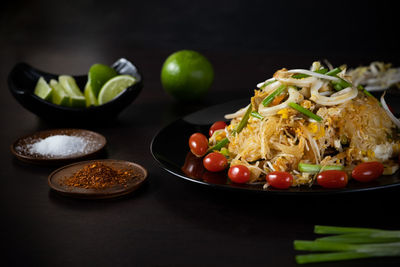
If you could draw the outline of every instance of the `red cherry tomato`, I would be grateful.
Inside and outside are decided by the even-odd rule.
[[[269,185],[275,188],[281,189],[285,189],[289,188],[292,184],[293,180],[293,176],[289,173],[287,172],[275,171],[267,174],[266,179]]]
[[[198,157],[201,157],[205,155],[208,149],[208,140],[206,136],[200,133],[195,133],[191,135],[189,139],[189,146],[192,153]]]
[[[341,188],[346,187],[346,186],[348,182],[348,177],[346,172],[337,170],[328,170],[322,172],[318,174],[317,179],[317,183],[321,186],[325,188]]]
[[[250,178],[250,172],[248,168],[246,166],[242,165],[233,165],[235,166],[231,166],[228,172],[228,176],[233,182],[238,183],[246,183]]]
[[[352,174],[351,174],[354,179],[360,182],[368,182],[373,180],[379,177],[383,174],[384,168],[383,164],[379,162],[365,162],[358,165],[353,169]]]
[[[218,121],[214,123],[210,128],[209,132],[210,138],[216,130],[224,129],[227,125],[224,121]]]
[[[218,172],[223,170],[227,167],[228,163],[226,157],[222,154],[218,152],[211,152],[213,153],[209,153],[203,160],[203,164],[205,168],[209,171],[214,172]]]

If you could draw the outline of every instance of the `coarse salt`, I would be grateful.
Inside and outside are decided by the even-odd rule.
[[[38,141],[28,146],[29,152],[32,154],[38,154],[52,157],[63,156],[67,156],[71,155],[84,153],[86,148],[88,144],[88,141],[81,137],[76,136],[60,135],[54,135]]]

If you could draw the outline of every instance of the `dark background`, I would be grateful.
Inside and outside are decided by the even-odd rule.
[[[325,224],[376,227],[391,229],[400,229],[398,210],[399,199],[397,190],[328,197],[277,197],[236,193],[208,189],[182,181],[160,169],[151,156],[149,146],[152,138],[161,128],[177,118],[201,108],[239,98],[249,97],[255,84],[270,77],[277,68],[309,67],[314,59],[327,59],[335,65],[346,63],[352,67],[378,60],[400,64],[397,38],[399,26],[397,9],[387,1],[208,1],[6,1],[0,9],[0,141],[1,163],[0,184],[0,258],[4,265],[34,265],[65,266],[69,265],[126,266],[266,266],[293,266],[295,253],[292,248],[293,239],[313,239],[312,230],[314,224]],[[112,123],[85,127],[102,133],[108,139],[107,154],[109,158],[131,160],[143,165],[149,172],[149,182],[140,190],[128,197],[110,201],[82,201],[61,197],[48,189],[46,178],[55,167],[39,167],[21,163],[12,157],[9,147],[16,138],[40,130],[73,125],[43,121],[19,105],[8,91],[6,80],[8,73],[17,62],[24,61],[40,69],[55,73],[84,74],[94,62],[110,64],[120,57],[125,57],[133,61],[143,73],[145,87],[139,98]],[[215,82],[204,101],[189,105],[178,103],[163,92],[159,77],[162,63],[169,54],[179,49],[195,49],[210,58],[215,70]],[[399,259],[375,259],[340,263],[344,266],[398,266]],[[333,263],[322,266],[337,266]]]

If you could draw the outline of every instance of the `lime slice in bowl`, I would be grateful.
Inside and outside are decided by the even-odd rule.
[[[93,95],[97,98],[101,89],[106,82],[112,78],[118,75],[118,73],[112,68],[106,65],[102,64],[95,64],[90,67],[88,75],[88,84],[86,88],[84,89],[89,88],[90,88],[92,92],[92,96]]]
[[[70,98],[66,93],[64,89],[56,80],[52,79],[51,81],[50,79],[50,85],[53,90],[53,93],[51,101],[55,104],[63,106],[70,106]]]
[[[65,90],[66,92],[70,97],[75,96],[82,96],[83,98],[83,93],[82,93],[77,85],[75,80],[72,76],[66,75],[62,75],[58,77],[59,81],[59,82]]]
[[[86,100],[84,96],[72,96],[71,99],[71,107],[86,107]]]
[[[112,100],[124,92],[127,88],[131,86],[136,82],[135,78],[129,75],[120,75],[111,79],[105,83],[101,89],[98,97],[98,101],[99,105],[101,105],[108,102]]]
[[[36,85],[34,92],[34,94],[41,98],[45,100],[51,100],[53,90],[52,89],[47,83],[43,77],[40,77]]]
[[[93,90],[90,83],[88,82],[85,87],[84,94],[86,101],[86,107],[93,106],[97,106],[98,104],[97,99],[93,92]]]

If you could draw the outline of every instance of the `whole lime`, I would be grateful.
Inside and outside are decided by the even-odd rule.
[[[162,67],[161,74],[161,81],[165,91],[177,99],[184,101],[196,100],[204,96],[208,91],[214,79],[214,73],[213,68],[208,59],[198,52],[190,50],[181,50],[170,55],[165,61]]]

